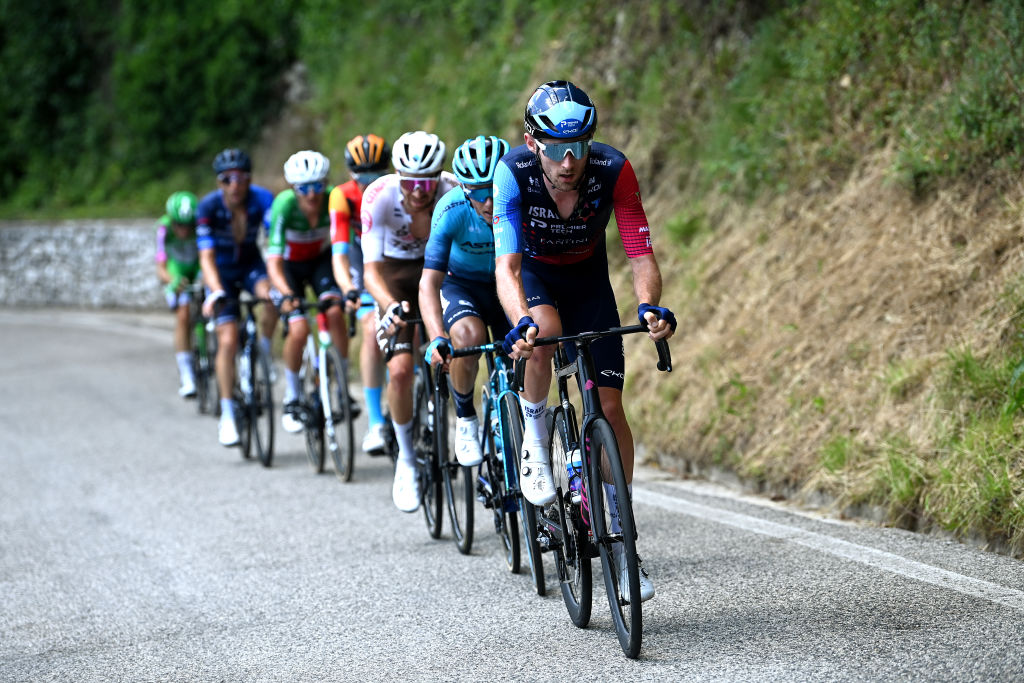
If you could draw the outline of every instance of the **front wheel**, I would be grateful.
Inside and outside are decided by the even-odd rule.
[[[469,554],[473,543],[474,525],[474,503],[473,468],[460,466],[454,451],[454,437],[455,418],[451,414],[449,401],[443,397],[441,391],[435,390],[434,395],[435,445],[443,480],[446,503],[456,545],[461,554]]]
[[[343,482],[348,482],[352,479],[354,451],[355,447],[353,418],[349,402],[349,395],[345,365],[337,349],[331,345],[321,349],[321,357],[320,382],[324,429],[328,449],[331,455],[337,477]]]
[[[595,526],[594,531],[602,564],[605,586],[614,625],[621,648],[628,658],[636,658],[640,651],[642,636],[642,603],[640,599],[639,570],[636,549],[636,530],[629,493],[615,436],[611,426],[605,419],[599,418],[590,424],[588,441],[592,510]],[[614,485],[614,501],[608,498],[605,487],[600,483],[609,479]],[[612,504],[617,508],[620,531],[613,531]]]
[[[484,404],[489,407],[485,413],[484,423],[487,433],[484,463],[480,466],[477,487],[486,507],[491,507],[495,530],[501,539],[505,552],[506,565],[512,573],[518,573],[520,569],[520,550],[519,527],[516,517],[517,500],[514,494],[510,494],[506,484],[503,459],[505,453],[498,454],[498,440],[490,425],[490,411],[489,398],[484,396]]]
[[[324,432],[324,421],[320,391],[320,380],[314,357],[307,346],[304,356],[302,369],[303,403],[303,422],[306,452],[310,465],[318,475],[324,471],[325,457],[326,450]]]
[[[248,351],[253,359],[252,367],[254,371],[251,392],[248,403],[253,435],[255,439],[257,454],[264,467],[270,467],[272,463],[274,444],[274,410],[269,360],[265,355],[258,350],[258,345],[254,342]]]

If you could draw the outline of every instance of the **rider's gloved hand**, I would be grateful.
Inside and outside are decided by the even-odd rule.
[[[448,339],[442,336],[439,336],[434,338],[426,348],[424,355],[424,359],[428,364],[432,364],[432,356],[436,350],[443,361],[450,355],[450,344]]]
[[[404,302],[400,302],[394,301],[387,309],[377,324],[376,338],[378,346],[383,353],[386,349],[391,335],[390,329],[394,324],[402,319],[402,313],[408,311],[408,305]]]
[[[506,355],[511,354],[516,342],[524,337],[527,330],[531,327],[537,328],[539,331],[539,327],[530,316],[524,316],[519,321],[506,335],[502,344],[502,349]]]
[[[205,299],[203,305],[203,312],[206,317],[212,317],[214,311],[214,307],[217,301],[226,297],[226,291],[218,289],[209,293]]]
[[[165,293],[168,295],[175,295],[182,290],[183,276],[178,274],[172,276],[170,281],[165,288]]]
[[[676,332],[677,322],[673,313],[667,308],[653,305],[646,303],[640,303],[638,309],[638,317],[641,324],[649,327],[651,322],[646,319],[645,314],[649,312],[653,313],[658,319],[666,321],[669,325],[672,332]]]

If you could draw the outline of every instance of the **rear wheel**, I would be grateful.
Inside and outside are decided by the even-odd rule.
[[[518,490],[519,475],[518,462],[523,439],[523,422],[518,402],[512,393],[505,393],[501,398],[499,404],[503,435],[503,447],[505,455],[504,465],[509,471],[509,479],[515,482],[517,489],[517,499],[520,520],[523,530],[523,539],[527,552],[527,564],[530,568],[532,581],[538,595],[546,595],[543,564],[538,538],[538,529],[536,509]]]
[[[572,504],[565,464],[570,457],[570,444],[576,440],[570,433],[566,415],[560,407],[553,410],[553,419],[550,428],[551,442],[550,446],[551,464],[557,493],[555,504],[547,514],[555,513],[557,518],[553,520],[562,531],[561,543],[554,546],[554,553],[564,603],[571,620],[576,626],[583,628],[589,624],[592,610],[592,563],[586,550],[589,520],[585,520],[581,504]]]
[[[443,480],[445,499],[456,545],[461,554],[468,554],[472,546],[474,530],[474,513],[473,468],[460,466],[454,448],[455,418],[450,409],[450,402],[439,389],[434,391],[435,425],[435,444]]]
[[[331,455],[337,477],[345,483],[352,479],[354,452],[354,431],[353,418],[350,407],[346,368],[335,346],[327,346],[322,353],[321,385],[322,415],[327,445]]]
[[[642,635],[642,603],[639,597],[639,571],[636,549],[636,531],[628,489],[614,433],[609,423],[600,417],[590,424],[588,447],[590,451],[591,495],[595,527],[594,531],[602,564],[605,585],[613,622],[621,648],[628,658],[636,658],[640,651]],[[617,506],[621,533],[612,533],[611,502],[607,497],[602,481],[602,469],[606,478],[615,484],[614,502]],[[625,566],[621,568],[617,560],[620,556]]]
[[[322,473],[324,469],[325,458],[324,419],[319,389],[320,380],[317,368],[308,346],[304,354],[302,369],[303,403],[303,418],[306,453],[310,464],[316,473]]]
[[[256,444],[257,454],[263,466],[270,467],[272,463],[274,443],[274,410],[270,372],[269,360],[258,348],[258,344],[253,344],[250,351],[254,360],[253,367],[254,373],[249,407],[253,434]]]

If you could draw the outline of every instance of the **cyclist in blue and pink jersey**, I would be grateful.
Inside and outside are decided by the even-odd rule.
[[[193,367],[193,352],[190,347],[189,320],[189,306],[192,296],[187,286],[198,281],[200,273],[195,231],[198,199],[192,192],[179,191],[172,194],[166,202],[166,212],[158,222],[155,258],[158,278],[165,284],[165,294],[168,307],[175,315],[174,347],[180,380],[179,395],[185,398],[193,398],[196,394],[195,378]]]
[[[307,286],[311,287],[320,301],[333,300],[339,304],[326,310],[327,325],[332,342],[342,358],[343,371],[347,372],[348,337],[345,327],[341,292],[335,279],[332,266],[329,217],[327,196],[331,189],[326,182],[331,162],[323,155],[311,149],[294,153],[283,165],[285,179],[292,187],[279,193],[272,204],[267,249],[267,267],[271,283],[280,297],[279,306],[287,325],[282,356],[285,373],[282,424],[286,431],[296,433],[302,431],[302,382],[299,373],[309,328],[306,315],[295,300],[304,300]]]
[[[453,156],[453,171],[460,184],[442,197],[434,210],[424,266],[419,285],[419,306],[428,334],[433,340],[426,349],[426,360],[434,364],[446,361],[436,349],[450,338],[455,347],[477,346],[486,343],[488,326],[496,339],[504,338],[510,328],[494,287],[494,243],[491,223],[493,206],[492,187],[494,171],[498,161],[509,149],[508,143],[501,138],[480,136],[463,142]],[[472,466],[481,462],[483,456],[478,438],[479,421],[474,404],[474,387],[479,358],[479,354],[451,360],[448,366],[457,416],[455,448],[457,460],[464,466]]]
[[[273,196],[269,190],[251,184],[251,159],[241,149],[225,149],[216,156],[212,164],[220,187],[200,200],[197,216],[197,240],[200,262],[208,293],[203,305],[204,316],[213,317],[216,302],[224,297],[227,301],[217,313],[215,320],[217,339],[216,373],[221,399],[221,416],[219,426],[219,442],[226,446],[236,445],[239,440],[232,390],[235,377],[235,356],[238,350],[239,286],[261,298],[268,298],[270,289],[266,268],[258,246],[258,236],[267,219]],[[263,337],[260,341],[264,352],[270,358],[270,342],[277,317],[268,310],[262,318]]]
[[[371,454],[382,454],[385,446],[383,434],[384,421],[381,404],[384,376],[383,356],[376,342],[376,320],[373,297],[364,289],[364,268],[362,246],[361,206],[364,192],[371,183],[390,171],[391,148],[383,137],[371,133],[354,137],[346,143],[345,157],[351,180],[335,187],[329,194],[333,267],[336,281],[347,296],[354,290],[360,295],[357,302],[348,301],[347,306],[358,306],[357,314],[362,330],[359,365],[367,411],[367,430],[362,440],[362,451]]]
[[[676,325],[672,311],[658,305],[663,287],[635,174],[624,154],[605,144],[593,142],[598,113],[589,97],[573,83],[553,80],[538,87],[525,107],[525,144],[505,155],[495,172],[494,222],[496,246],[496,283],[508,319],[518,321],[506,338],[505,349],[515,357],[528,358],[522,401],[525,421],[521,463],[521,489],[534,505],[546,504],[555,498],[544,415],[552,374],[553,346],[532,347],[537,337],[606,329],[620,324],[613,290],[609,280],[605,231],[613,212],[632,270],[634,291],[639,301],[638,320],[648,326],[651,339],[670,338]],[[634,450],[632,435],[623,410],[624,356],[621,338],[607,337],[592,345],[602,407],[615,432],[627,481],[632,481]],[[652,598],[655,590],[645,571],[641,571],[641,600]],[[611,510],[613,532],[618,530],[617,508]],[[615,501],[613,484],[606,483],[608,500]]]
[[[433,210],[440,197],[458,183],[452,174],[442,172],[445,156],[445,144],[435,135],[420,130],[403,134],[392,147],[392,161],[397,173],[386,175],[371,183],[363,196],[361,215],[365,286],[377,303],[380,314],[377,331],[377,339],[382,342],[395,335],[394,354],[387,364],[389,378],[386,395],[399,450],[392,490],[393,502],[403,512],[414,512],[421,501],[412,435],[414,362],[412,355],[415,329],[403,321],[401,312],[418,318],[418,289]]]

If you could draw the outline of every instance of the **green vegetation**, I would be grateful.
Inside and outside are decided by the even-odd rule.
[[[969,193],[991,192],[974,203],[1009,224],[1022,207],[1011,191],[1024,158],[1024,10],[1018,0],[766,0],[644,0],[567,4],[542,2],[274,0],[253,11],[242,2],[114,5],[60,0],[38,7],[0,0],[0,217],[109,214],[154,215],[170,190],[208,186],[210,158],[219,148],[235,144],[282,153],[311,145],[323,150],[340,166],[344,142],[356,133],[376,131],[391,140],[406,130],[429,129],[451,144],[488,131],[519,142],[524,99],[544,79],[567,77],[579,82],[599,104],[601,138],[624,149],[637,169],[666,269],[666,292],[686,333],[698,331],[733,299],[749,298],[733,315],[801,295],[785,283],[797,281],[817,292],[766,321],[720,322],[690,355],[688,364],[676,362],[678,382],[628,378],[638,433],[653,435],[650,444],[696,460],[729,466],[769,487],[824,490],[848,507],[868,504],[885,510],[891,523],[996,539],[1024,553],[1024,348],[1018,334],[1024,286],[1017,282],[992,310],[964,293],[1015,251],[1011,236],[985,252],[973,209],[939,215],[915,242],[885,242],[878,251],[907,253],[906,281],[891,282],[892,293],[929,286],[911,279],[916,269],[946,273],[924,301],[859,321],[864,305],[837,302],[837,293],[853,289],[864,262],[823,251],[801,266],[817,235],[828,245],[869,229],[856,211],[812,214],[817,207],[843,203],[838,194],[854,175],[881,163],[892,198],[910,200],[918,221],[937,196],[954,208]],[[881,329],[918,314],[923,317],[889,348],[877,339]],[[286,74],[301,73],[304,65],[309,95],[285,99]],[[902,234],[910,220],[878,233],[876,243]],[[960,276],[946,256],[949,245],[970,275]]]

